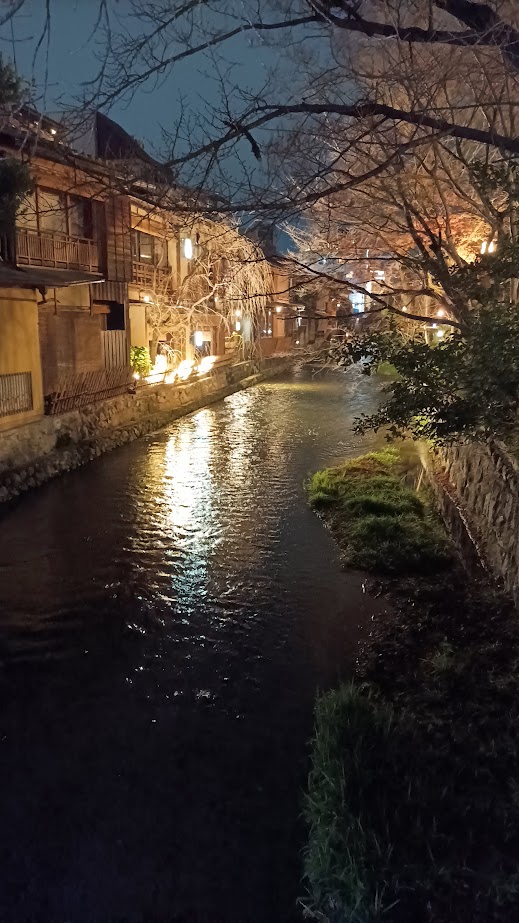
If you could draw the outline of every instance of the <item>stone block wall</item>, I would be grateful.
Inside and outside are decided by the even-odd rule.
[[[59,474],[79,466],[116,447],[166,425],[181,416],[221,399],[237,390],[248,387],[281,372],[291,364],[287,357],[273,357],[259,362],[243,362],[216,369],[203,378],[177,384],[138,388],[135,394],[128,393],[55,416],[47,416],[35,422],[0,434],[0,503],[12,499],[22,492],[39,485]]]
[[[483,557],[495,575],[502,580],[506,590],[513,595],[516,605],[519,605],[519,464],[500,443],[493,442],[486,444],[465,443],[445,449],[436,456],[434,466],[441,479],[445,477],[447,490],[455,496],[469,529],[482,552]]]

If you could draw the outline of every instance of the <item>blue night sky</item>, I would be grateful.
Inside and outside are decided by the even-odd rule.
[[[81,84],[95,76],[98,64],[95,58],[96,40],[92,34],[97,18],[97,0],[51,0],[51,32],[48,53],[48,82],[45,90],[45,78],[47,54],[46,40],[42,45],[34,62],[35,49],[43,28],[45,13],[43,0],[26,0],[21,11],[14,17],[13,24],[6,25],[0,31],[0,48],[5,58],[12,60],[14,48],[17,69],[21,76],[35,81],[37,107],[51,115],[58,110],[60,97],[70,103],[81,91]],[[218,103],[218,87],[205,71],[210,67],[210,61],[200,58],[185,61],[160,87],[147,92],[145,87],[141,89],[129,104],[115,104],[108,114],[152,150],[160,144],[160,127],[173,124],[179,112],[179,99],[182,94],[188,106],[196,110],[202,104]],[[241,86],[252,86],[262,84],[267,69],[274,63],[276,53],[264,47],[251,47],[249,37],[237,37],[226,48],[226,52],[237,65]],[[128,0],[112,0],[112,7],[123,15],[128,8]]]

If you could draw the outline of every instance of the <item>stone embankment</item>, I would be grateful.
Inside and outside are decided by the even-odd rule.
[[[34,423],[0,434],[0,502],[4,502],[62,473],[82,465],[102,454],[164,426],[182,416],[221,399],[235,391],[249,387],[284,371],[292,361],[287,357],[277,356],[257,362],[248,361],[217,368],[204,377],[177,384],[150,386],[69,412],[54,416],[47,416]]]
[[[435,455],[432,464],[439,503],[444,516],[452,526],[454,504],[457,508],[469,534],[484,560],[519,607],[519,465],[502,444],[494,441],[486,444],[464,443],[446,448]]]

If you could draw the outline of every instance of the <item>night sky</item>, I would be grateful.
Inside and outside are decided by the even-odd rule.
[[[45,90],[47,47],[44,41],[34,64],[34,52],[44,24],[44,0],[27,0],[15,19],[0,30],[1,50],[6,59],[13,60],[13,49],[18,72],[27,79],[36,81],[35,98],[39,109],[53,115],[60,107],[60,98],[69,102],[81,92],[81,84],[94,76],[98,66],[95,59],[96,39],[92,36],[97,16],[97,0],[51,0],[51,34],[48,55],[48,82]],[[161,140],[160,125],[167,126],[173,124],[179,112],[179,96],[183,96],[189,107],[199,108],[201,102],[218,103],[219,93],[215,81],[206,74],[211,62],[200,57],[184,62],[158,89],[142,88],[130,104],[115,103],[109,114],[151,150],[157,150]],[[226,52],[238,66],[241,85],[254,86],[262,83],[267,69],[275,59],[275,53],[263,47],[251,47],[249,37],[238,37],[227,46]],[[123,17],[129,5],[128,0],[112,0],[112,5]]]

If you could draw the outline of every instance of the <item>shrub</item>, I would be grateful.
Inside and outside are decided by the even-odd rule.
[[[448,327],[443,338],[432,347],[425,342],[421,331],[409,339],[393,322],[385,332],[363,332],[343,339],[330,350],[331,357],[342,367],[360,362],[364,373],[368,374],[394,367],[395,373],[383,388],[384,397],[378,410],[371,415],[361,415],[354,423],[357,432],[387,428],[391,437],[407,438],[410,432],[414,438],[431,440],[444,445],[461,438],[484,439],[497,436],[504,438],[516,426],[519,403],[519,314],[516,303],[506,303],[501,288],[504,281],[515,276],[519,247],[515,242],[509,247],[503,246],[499,255],[479,258],[473,263],[464,264],[463,272],[473,276],[472,282],[492,277],[496,289],[490,294],[477,286],[466,294],[478,305],[467,313],[459,329]]]
[[[141,377],[146,377],[150,373],[152,366],[149,350],[145,347],[140,347],[132,346],[130,350],[130,366]]]

